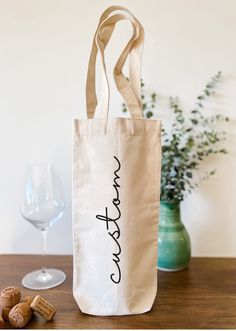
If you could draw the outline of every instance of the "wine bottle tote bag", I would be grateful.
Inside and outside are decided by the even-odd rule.
[[[160,120],[144,120],[142,112],[140,89],[140,67],[144,36],[143,28],[136,18],[126,8],[114,6],[107,9],[101,17],[94,39],[89,62],[86,90],[88,119],[74,120],[73,168],[73,220],[74,266],[73,294],[82,312],[95,315],[116,315],[137,314],[149,311],[153,304],[157,289],[157,231],[159,204],[161,147],[160,146]],[[118,89],[126,104],[131,118],[108,118],[109,104],[109,87],[104,56],[104,52],[117,22],[124,19],[129,21],[133,28],[133,34],[116,63],[114,70],[114,78]],[[101,59],[102,85],[102,92],[98,103],[95,88],[95,70],[97,53]],[[129,60],[129,80],[124,75],[122,70],[126,60]]]

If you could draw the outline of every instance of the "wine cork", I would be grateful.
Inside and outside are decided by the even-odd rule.
[[[52,320],[56,312],[56,309],[48,302],[43,298],[41,296],[37,295],[34,299],[30,306],[32,310],[38,313],[39,314],[48,321]]]
[[[8,321],[9,320],[8,315],[9,317],[9,313],[12,308],[13,307],[2,307],[2,316],[4,320],[4,321]]]
[[[9,307],[9,308],[14,306],[15,305],[20,302],[21,296],[20,289],[17,287],[10,286],[12,287],[8,287],[2,290],[0,294],[0,306],[3,307]]]
[[[33,312],[30,307],[31,302],[32,304],[33,299],[31,296],[27,296],[23,298],[22,299],[17,305],[16,305],[12,308],[9,314],[9,321],[12,326],[16,328],[21,328],[27,325],[27,324],[30,320],[32,316]]]

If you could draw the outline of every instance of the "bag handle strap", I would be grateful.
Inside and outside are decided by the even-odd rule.
[[[124,98],[131,113],[131,118],[142,118],[140,91],[140,69],[141,57],[144,35],[143,29],[141,25],[128,10],[118,6],[109,7],[101,17],[100,21],[111,12],[115,10],[123,10],[131,16],[124,15],[120,15],[113,18],[108,19],[101,23],[100,22],[94,38],[95,43],[93,43],[93,47],[90,59],[93,59],[92,64],[92,71],[90,65],[88,72],[93,72],[93,74],[88,76],[87,87],[93,86],[93,89],[87,88],[88,106],[89,104],[94,107],[88,107],[89,113],[89,118],[93,118],[94,109],[97,103],[95,88],[95,67],[97,51],[99,50],[102,58],[103,74],[103,82],[105,82],[102,89],[102,96],[101,101],[97,107],[95,117],[100,118],[107,118],[109,98],[109,87],[107,79],[104,57],[104,50],[113,31],[115,23],[121,19],[127,19],[136,24],[135,27],[138,32],[137,35],[132,37],[127,46],[121,55],[114,70],[114,77],[119,91]],[[135,40],[136,44],[129,56],[140,60],[136,61],[136,65],[133,66],[133,60],[130,61],[130,83],[122,73],[122,68],[129,53],[131,45],[131,41],[134,41]],[[132,81],[136,82],[136,88],[132,89],[131,83]],[[137,49],[139,52],[139,59],[137,56]],[[102,37],[100,33],[102,27]],[[92,84],[91,86],[89,83],[89,79]]]
[[[126,15],[122,14],[118,14],[112,16],[108,18],[101,24],[97,34],[96,40],[99,52],[102,58],[103,76],[102,93],[102,97],[95,110],[94,118],[108,118],[109,99],[110,95],[109,85],[107,77],[104,56],[104,51],[106,43],[107,38],[104,29],[105,27],[113,29],[112,25],[115,25],[119,20],[126,19],[130,18]],[[136,38],[137,32],[135,26],[133,22],[131,22],[134,30],[133,35],[120,56],[118,61],[118,65],[120,65],[120,68],[116,65],[118,75],[116,75],[116,71],[114,71],[114,77],[116,81],[116,84],[120,93],[123,97],[131,114],[131,118],[138,118],[142,117],[142,113],[140,109],[139,103],[131,85],[127,78],[123,75],[122,71],[123,65],[127,58],[130,53],[133,43]]]
[[[141,57],[143,47],[144,35],[144,31],[142,26],[132,14],[125,8],[118,6],[112,6],[103,13],[100,19],[97,30],[94,37],[92,50],[89,61],[86,89],[87,112],[89,118],[93,118],[95,111],[95,118],[106,118],[108,113],[109,97],[109,88],[104,57],[104,52],[114,29],[116,23],[122,19],[126,19],[130,21],[133,27],[133,34],[131,38],[120,56],[116,64],[113,72],[117,88],[123,97],[131,114],[131,118],[142,118],[142,106],[140,94],[140,79]],[[102,74],[103,80],[101,100],[98,105],[96,94],[95,83],[95,74],[96,58],[99,51],[102,61]],[[123,74],[122,69],[129,54],[130,56],[130,79],[128,80]],[[119,14],[108,17],[112,12],[119,10],[126,12],[124,14]]]

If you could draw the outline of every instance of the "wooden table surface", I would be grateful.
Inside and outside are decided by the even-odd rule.
[[[47,266],[59,268],[65,271],[67,275],[65,283],[60,286],[50,290],[39,291],[43,296],[56,306],[57,310],[57,314],[52,322],[46,322],[40,317],[35,315],[27,327],[31,329],[62,329],[66,328],[71,329],[137,329],[176,328],[180,329],[187,328],[236,328],[236,259],[230,258],[193,258],[188,269],[180,272],[172,273],[159,272],[159,287],[157,297],[151,312],[140,315],[115,317],[101,317],[91,316],[81,313],[72,295],[72,256],[47,256]],[[41,264],[41,256],[11,255],[0,255],[0,289],[10,285],[21,286],[23,294],[37,294],[37,291],[32,291],[22,288],[21,283],[21,279],[25,274],[38,268]]]

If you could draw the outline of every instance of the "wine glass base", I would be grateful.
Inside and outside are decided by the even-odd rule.
[[[37,270],[30,273],[25,276],[22,281],[22,285],[27,288],[29,289],[36,290],[44,290],[53,288],[61,284],[65,281],[66,277],[66,275],[63,271],[55,269],[45,269],[44,271],[40,270]]]

